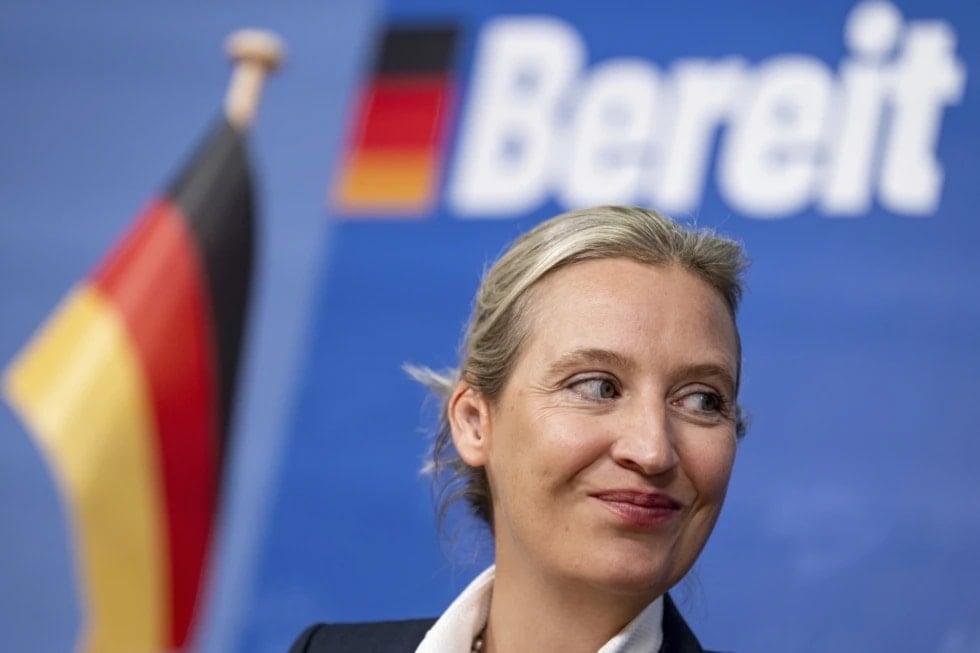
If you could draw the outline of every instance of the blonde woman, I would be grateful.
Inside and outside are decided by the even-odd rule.
[[[477,577],[438,619],[312,626],[293,645],[293,652],[366,651],[436,653],[460,652],[673,653],[703,650],[666,594],[693,566],[720,513],[743,427],[737,402],[740,366],[740,342],[735,320],[744,260],[740,246],[711,232],[683,227],[652,211],[626,207],[599,207],[558,215],[524,235],[488,271],[479,289],[456,371],[445,375],[418,368],[413,373],[445,400],[431,464],[435,477],[449,483],[448,497],[464,498],[493,535],[495,565]]]

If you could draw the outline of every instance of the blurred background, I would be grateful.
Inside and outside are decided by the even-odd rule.
[[[739,651],[980,651],[980,343],[980,274],[978,202],[980,7],[962,0],[904,1],[627,3],[399,0],[359,2],[173,2],[158,6],[109,0],[100,3],[8,2],[0,8],[0,363],[6,366],[68,291],[100,261],[147,200],[175,173],[218,112],[229,72],[220,44],[233,29],[253,25],[277,31],[288,44],[288,64],[269,86],[249,145],[258,188],[257,268],[233,436],[207,590],[199,601],[196,649],[206,651],[281,652],[308,623],[435,616],[490,559],[482,532],[458,513],[438,535],[428,481],[419,474],[437,406],[400,369],[407,362],[449,367],[483,267],[517,234],[558,211],[605,202],[657,206],[678,220],[715,228],[744,242],[753,261],[740,322],[743,344],[742,400],[751,416],[721,519],[694,572],[674,594],[704,646]],[[0,651],[69,651],[84,620],[66,505],[38,447],[7,404],[0,413]]]

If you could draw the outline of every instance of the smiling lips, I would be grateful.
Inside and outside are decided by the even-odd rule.
[[[680,512],[682,504],[665,494],[626,490],[614,490],[594,493],[590,495],[598,500],[608,509],[623,521],[632,526],[650,528],[665,523]]]

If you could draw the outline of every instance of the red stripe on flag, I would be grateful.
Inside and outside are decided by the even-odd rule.
[[[451,80],[448,75],[383,75],[375,78],[364,91],[355,129],[352,149],[359,150],[380,148],[389,149],[432,149],[440,146]]]
[[[215,357],[206,281],[196,244],[178,207],[163,199],[149,204],[119,248],[108,257],[94,275],[93,281],[119,309],[141,358],[154,412],[168,536],[172,647],[185,645],[193,619],[206,560],[217,491],[218,450],[217,382],[214,375]]]

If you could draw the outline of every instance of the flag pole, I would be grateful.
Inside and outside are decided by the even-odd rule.
[[[282,62],[284,49],[279,37],[269,31],[251,29],[237,31],[229,36],[225,44],[227,54],[233,61],[234,68],[228,90],[225,97],[224,110],[227,121],[237,129],[243,131],[249,128],[253,121],[257,112],[260,97],[266,76],[277,69]]]

